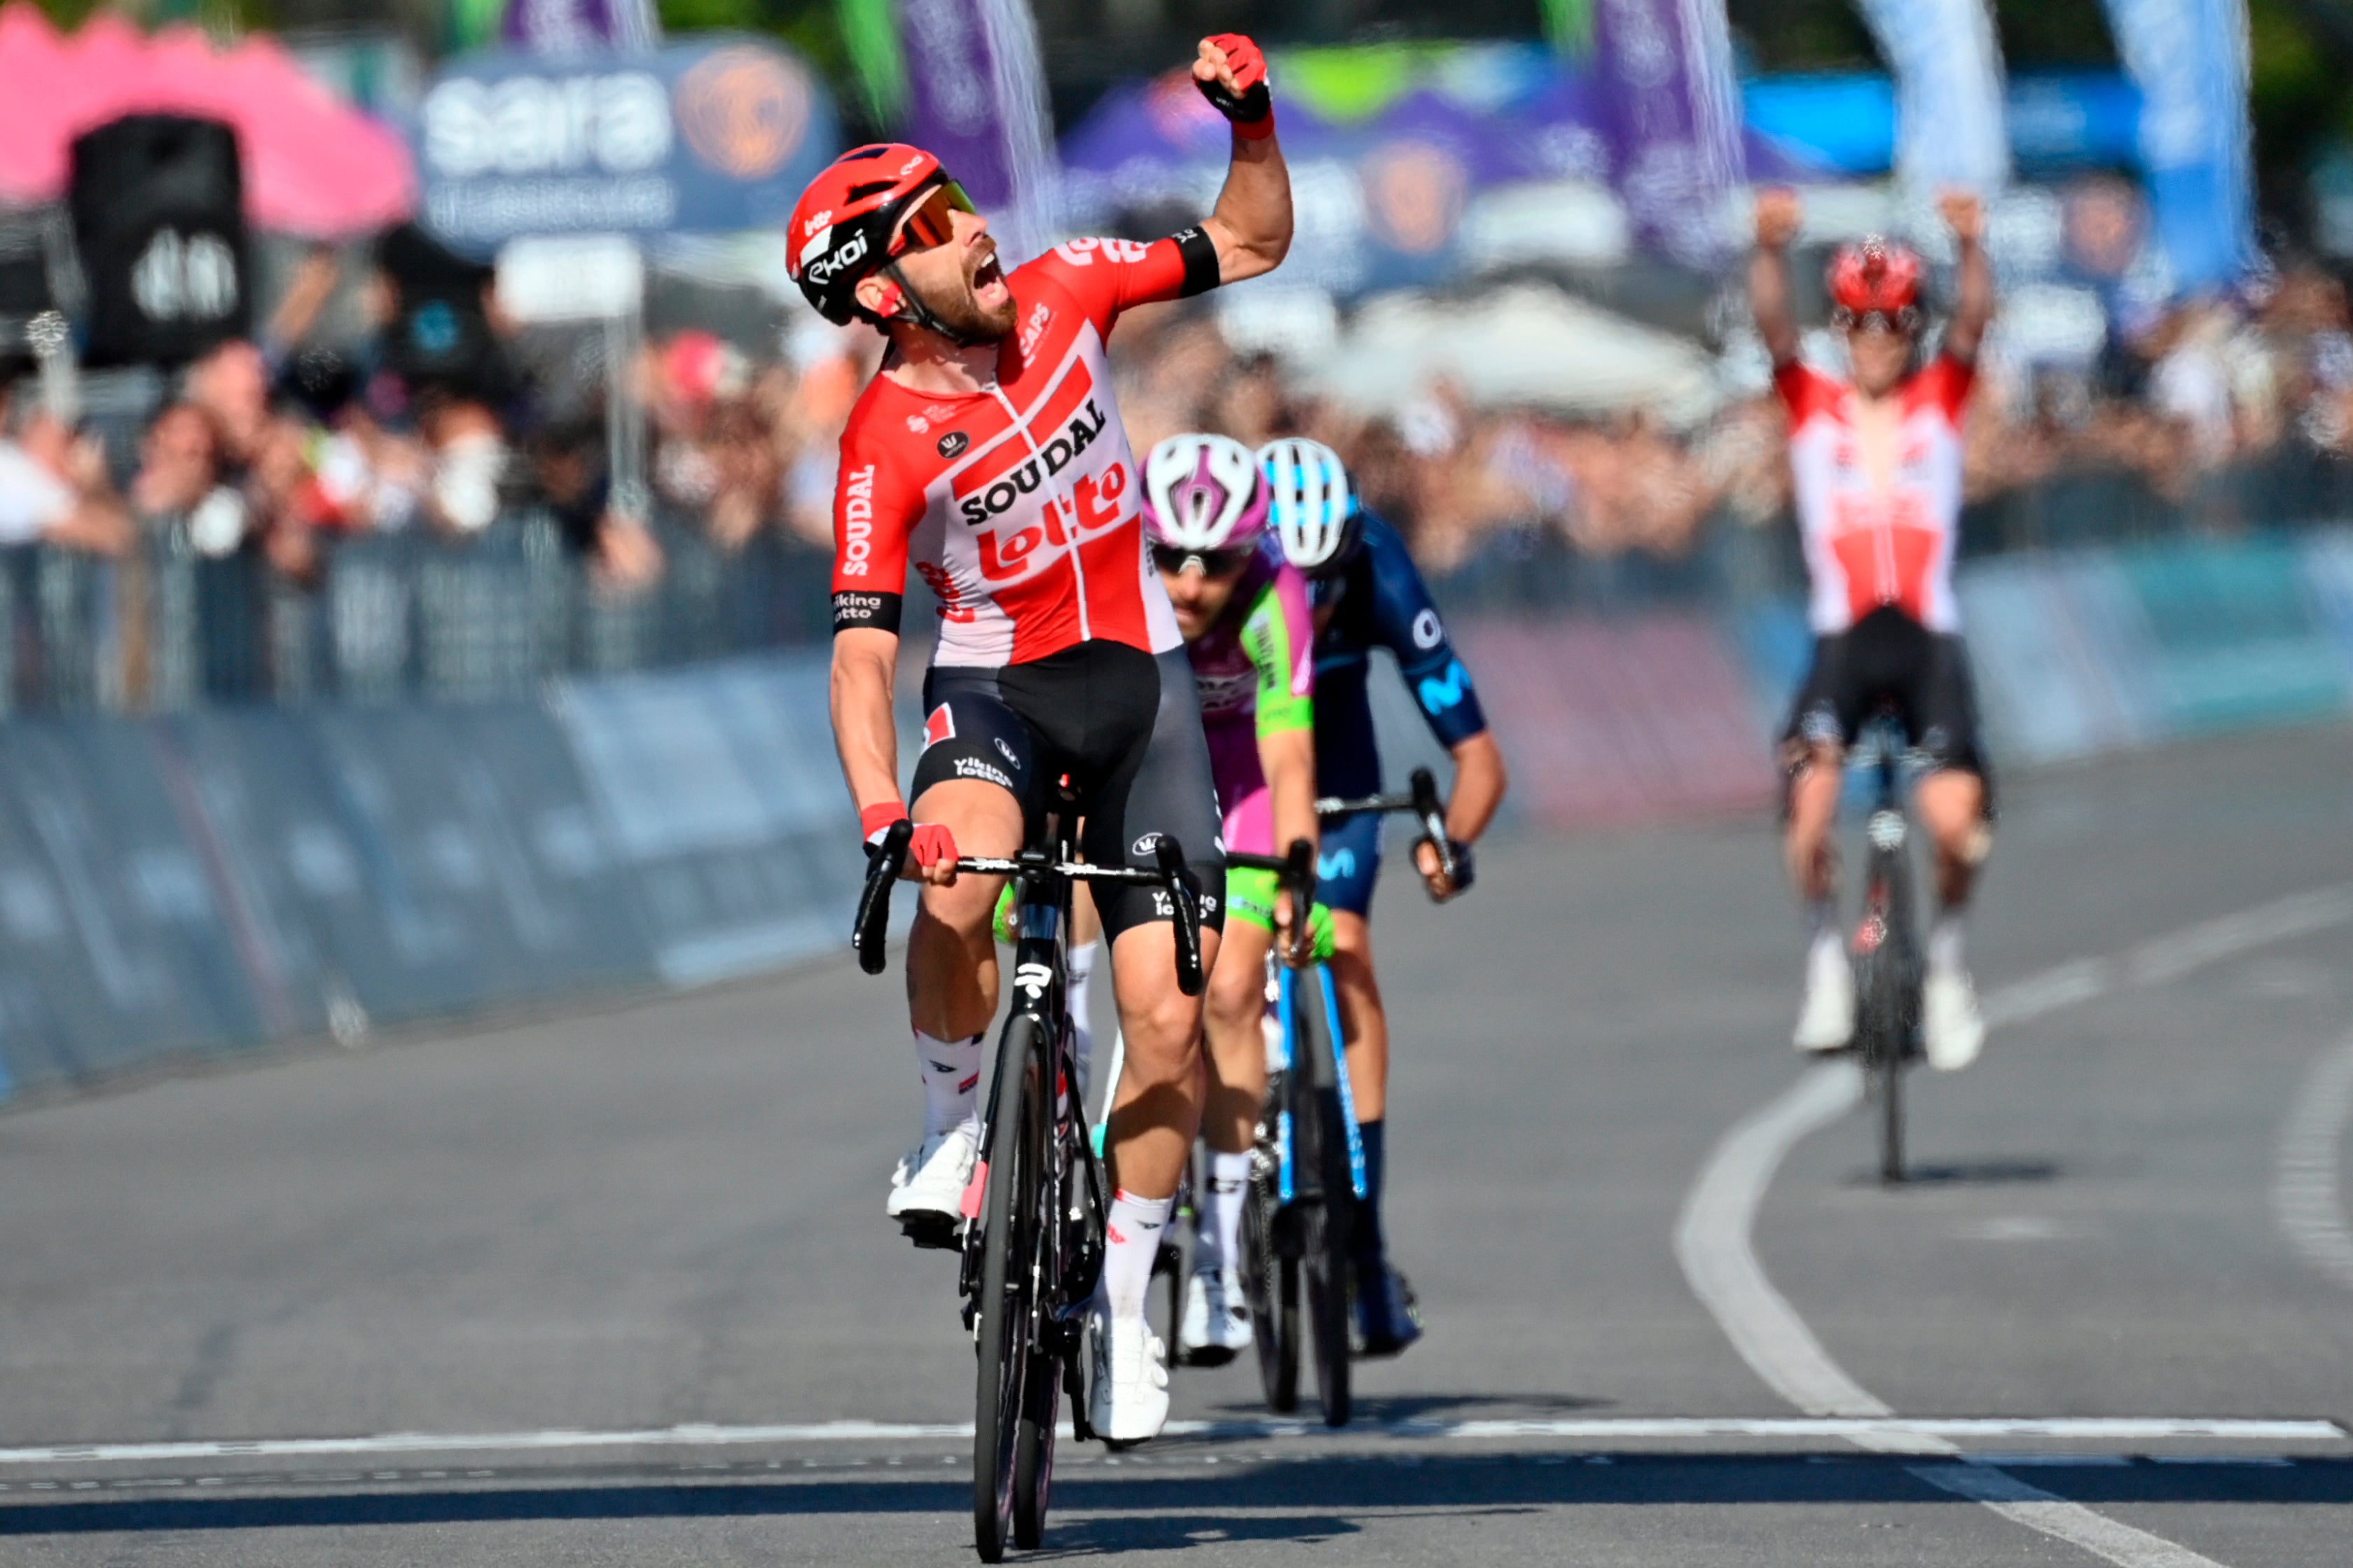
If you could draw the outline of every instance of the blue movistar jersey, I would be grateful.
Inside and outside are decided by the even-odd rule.
[[[1364,516],[1361,545],[1344,573],[1313,583],[1316,626],[1315,726],[1319,795],[1355,796],[1380,791],[1381,771],[1366,683],[1371,648],[1385,646],[1395,655],[1408,688],[1436,738],[1449,749],[1486,730],[1486,722],[1469,674],[1448,639],[1432,599],[1401,538],[1381,520],[1368,513]]]

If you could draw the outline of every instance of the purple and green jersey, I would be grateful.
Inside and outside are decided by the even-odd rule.
[[[1312,730],[1314,724],[1314,651],[1308,584],[1269,538],[1246,568],[1224,615],[1187,648],[1198,681],[1227,847],[1247,853],[1274,854],[1270,797],[1258,744],[1263,736]]]

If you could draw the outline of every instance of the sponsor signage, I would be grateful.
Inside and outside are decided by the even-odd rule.
[[[501,50],[461,58],[443,68],[419,105],[413,131],[426,224],[451,244],[480,248],[530,236],[736,231],[783,224],[802,186],[839,148],[839,133],[831,101],[812,73],[792,55],[760,41],[729,39],[667,48],[649,55],[586,54],[554,58]]]

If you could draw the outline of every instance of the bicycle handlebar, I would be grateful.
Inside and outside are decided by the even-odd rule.
[[[1442,803],[1432,771],[1426,767],[1415,769],[1409,778],[1410,792],[1403,795],[1382,795],[1352,798],[1334,797],[1319,798],[1314,805],[1319,819],[1327,821],[1364,814],[1409,814],[1418,818],[1423,830],[1419,842],[1429,844],[1436,854],[1442,878],[1451,885],[1458,881],[1460,868],[1453,843],[1446,833]]]
[[[1284,856],[1275,857],[1228,850],[1226,859],[1229,868],[1253,869],[1274,872],[1280,888],[1292,896],[1292,925],[1287,962],[1293,967],[1304,967],[1310,957],[1312,936],[1307,912],[1313,901],[1317,874],[1315,849],[1305,838],[1294,839]]]
[[[955,864],[959,873],[1023,877],[1054,876],[1071,880],[1163,888],[1169,893],[1175,907],[1177,974],[1180,990],[1188,997],[1200,995],[1206,980],[1201,951],[1199,899],[1178,841],[1164,835],[1155,846],[1155,869],[1052,861],[1040,852],[1026,852],[1018,858],[959,857]],[[869,864],[853,925],[853,942],[862,971],[879,975],[887,965],[885,948],[891,900],[914,828],[912,822],[903,818],[887,829],[880,841],[868,847]]]
[[[903,817],[888,827],[880,842],[869,846],[869,868],[858,904],[853,927],[853,942],[862,971],[870,975],[881,973],[886,966],[885,946],[892,890],[913,836],[913,823]]]

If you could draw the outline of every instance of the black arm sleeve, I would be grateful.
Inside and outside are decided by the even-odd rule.
[[[900,629],[903,596],[894,593],[873,593],[862,591],[836,591],[832,595],[832,622],[835,634],[850,628],[871,628],[896,634]]]
[[[1221,268],[1214,242],[1198,224],[1171,236],[1177,246],[1184,264],[1184,279],[1180,298],[1190,298],[1219,286],[1222,280]]]

